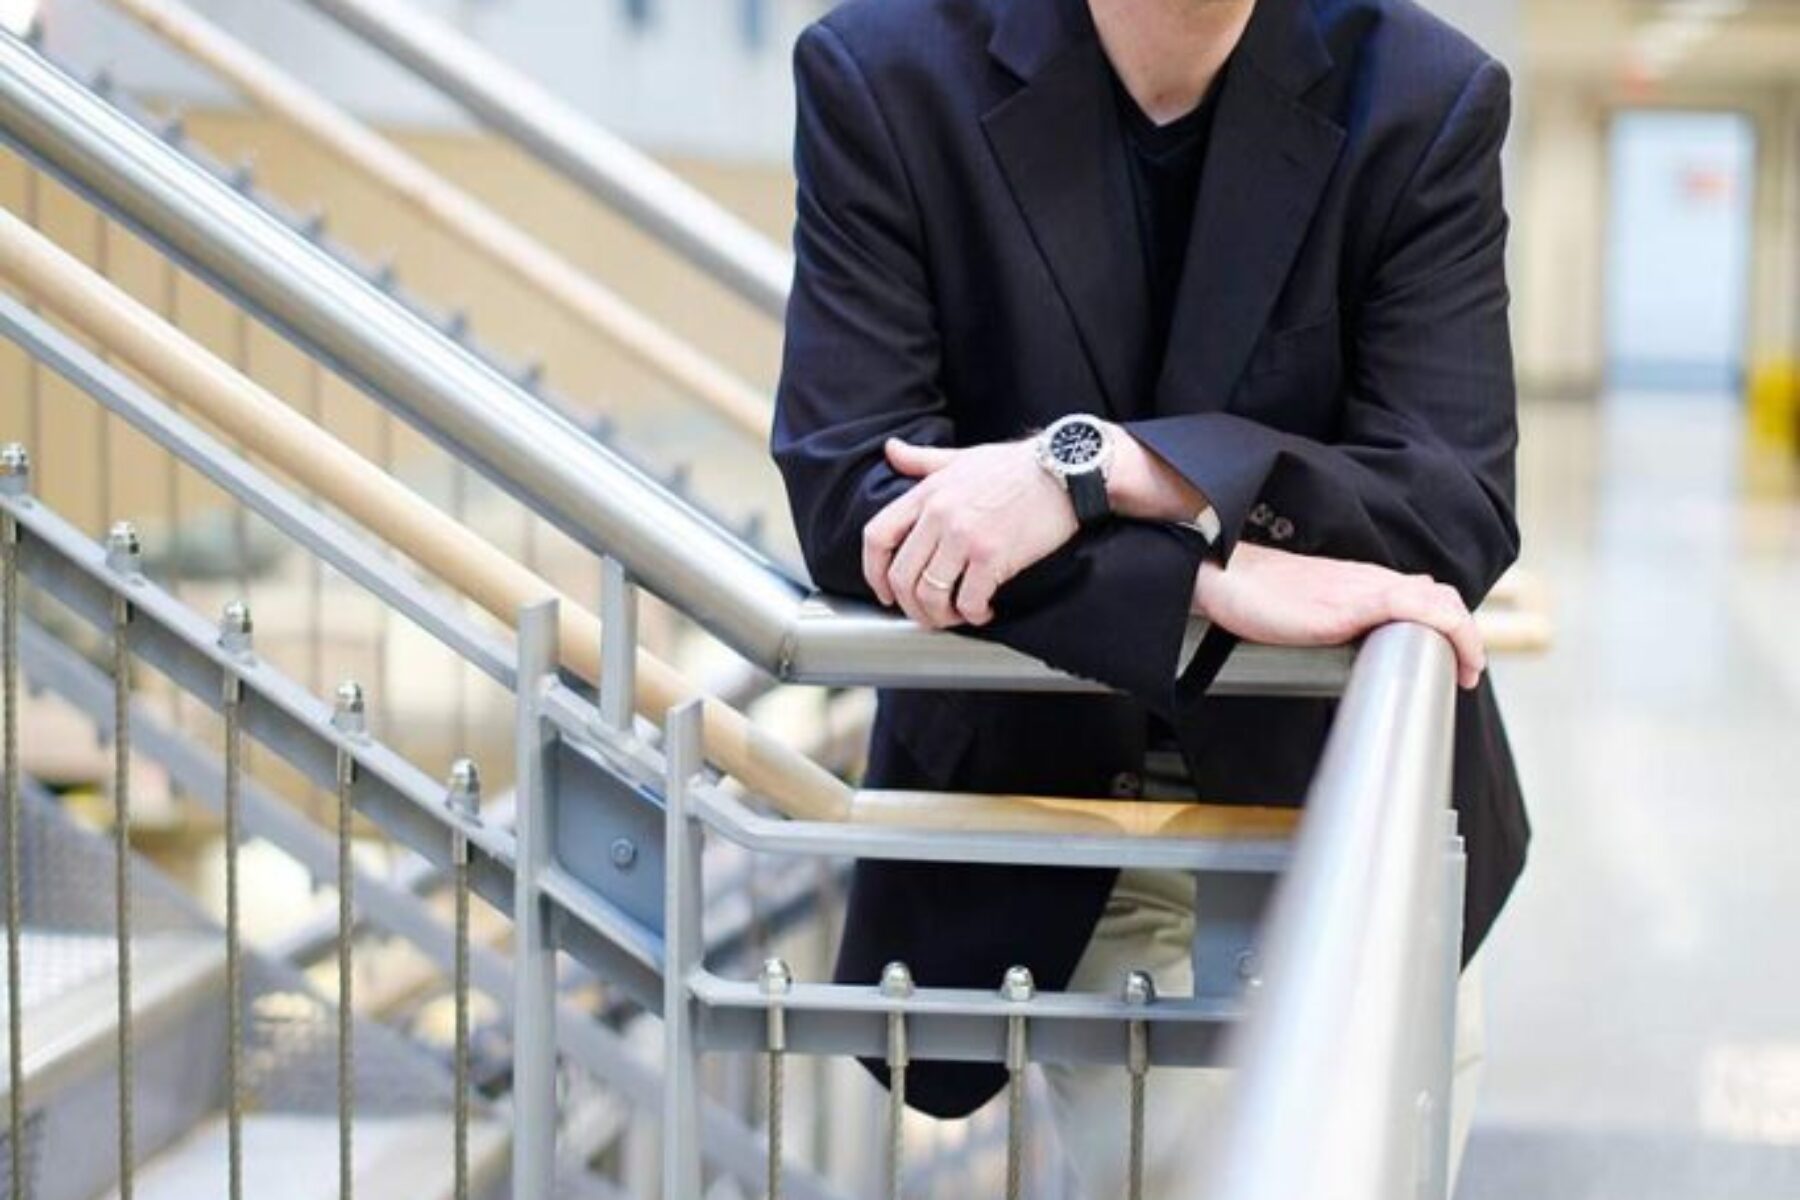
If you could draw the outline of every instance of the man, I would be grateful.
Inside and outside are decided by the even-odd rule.
[[[871,744],[872,786],[1075,795],[1199,795],[1210,801],[1292,804],[1302,798],[1332,714],[1329,702],[1206,696],[1236,636],[1285,645],[1343,641],[1389,619],[1421,620],[1451,637],[1461,671],[1454,795],[1469,853],[1464,962],[1476,954],[1522,866],[1528,832],[1510,754],[1469,613],[1517,554],[1512,460],[1516,437],[1499,156],[1509,117],[1507,75],[1475,46],[1408,0],[852,0],[808,30],[797,45],[797,265],[773,443],[813,577],[824,588],[893,605],[921,623],[990,637],[1118,689],[1111,695],[884,693]],[[1042,987],[1117,989],[1119,971],[1140,964],[1180,991],[1195,899],[1184,878],[1133,872],[863,863],[856,873],[837,976],[872,983],[888,959],[906,960],[924,985],[994,987],[1009,963],[1028,964]],[[1091,1072],[1051,1072],[1067,1148],[1095,1197],[1121,1195],[1116,1104]],[[1176,1193],[1216,1085],[1200,1072],[1153,1075],[1150,1195]],[[940,1117],[968,1114],[1000,1088],[1004,1073],[992,1065],[915,1066],[908,1101]],[[1192,612],[1213,622],[1198,650],[1182,642]],[[1462,1066],[1478,1058],[1473,1032],[1461,1040]]]

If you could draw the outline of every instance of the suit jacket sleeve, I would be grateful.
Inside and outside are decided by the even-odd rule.
[[[1348,357],[1340,436],[1328,443],[1288,434],[1221,411],[1133,422],[1131,431],[1210,497],[1224,525],[1220,553],[1229,556],[1253,507],[1262,502],[1292,522],[1294,533],[1283,549],[1375,562],[1452,584],[1473,608],[1517,555],[1518,535],[1513,514],[1513,460],[1516,419],[1504,262],[1507,222],[1501,192],[1500,153],[1509,118],[1509,85],[1504,69],[1487,61],[1471,75],[1392,211],[1364,297],[1347,305]]]
[[[892,435],[920,444],[958,445],[953,403],[942,387],[940,342],[922,230],[905,168],[875,95],[843,40],[823,23],[810,27],[797,42],[794,59],[797,91],[795,277],[790,301],[772,448],[786,485],[803,552],[814,581],[828,591],[870,598],[861,567],[862,530],[867,521],[912,485],[886,465],[882,443]],[[996,621],[980,633],[1062,668],[1131,692],[1165,715],[1173,712],[1176,667],[1202,547],[1176,530],[1118,521],[1072,541],[1063,551],[1009,583],[996,598]],[[1007,397],[962,397],[960,403],[1007,403]]]

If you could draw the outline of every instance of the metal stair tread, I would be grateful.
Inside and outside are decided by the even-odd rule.
[[[117,1023],[116,943],[110,935],[25,929],[22,938],[25,1053],[24,1072],[28,1094],[35,1104],[70,1080],[114,1058]],[[134,1037],[153,1037],[198,1001],[218,994],[223,985],[224,950],[219,938],[194,934],[160,934],[134,939],[132,951],[133,981],[132,1009]],[[0,1069],[0,1098],[9,1094],[5,1071]],[[0,1038],[0,1064],[7,1062],[7,1048]],[[5,1001],[6,983],[0,978],[0,1001]]]
[[[400,1117],[357,1117],[353,1153],[357,1194],[373,1197],[436,1200],[452,1196],[452,1121],[446,1112]],[[337,1123],[335,1115],[308,1116],[251,1114],[244,1119],[245,1194],[260,1200],[326,1200],[338,1196]],[[134,1195],[141,1200],[211,1200],[226,1197],[226,1118],[219,1113],[135,1172]],[[470,1122],[469,1145],[472,1190],[480,1195],[486,1181],[502,1178],[509,1160],[510,1137],[503,1121],[490,1119]]]

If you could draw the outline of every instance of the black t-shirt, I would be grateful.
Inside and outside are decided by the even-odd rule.
[[[1194,109],[1166,124],[1157,125],[1141,109],[1114,72],[1113,77],[1148,287],[1148,360],[1159,369],[1165,353],[1210,139],[1218,89],[1216,84]]]
[[[1148,326],[1143,332],[1147,354],[1146,390],[1153,386],[1165,356],[1210,139],[1218,89],[1217,82],[1194,110],[1159,126],[1144,113],[1114,72],[1114,82],[1148,292]],[[1178,786],[1187,774],[1174,750],[1177,740],[1168,724],[1152,714],[1147,723],[1146,790]],[[1151,399],[1147,393],[1136,400],[1148,411]]]

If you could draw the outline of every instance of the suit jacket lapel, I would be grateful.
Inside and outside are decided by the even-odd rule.
[[[982,119],[991,147],[1074,322],[1100,392],[1113,416],[1123,419],[1141,405],[1139,372],[1147,313],[1146,281],[1109,66],[1091,29],[1049,0],[1013,0],[1003,8],[990,50],[1026,83]]]
[[[1164,413],[1222,408],[1226,403],[1273,308],[1342,149],[1346,131],[1300,98],[1331,66],[1307,0],[1262,0],[1224,77],[1171,327],[1170,339],[1156,391],[1156,410]]]

